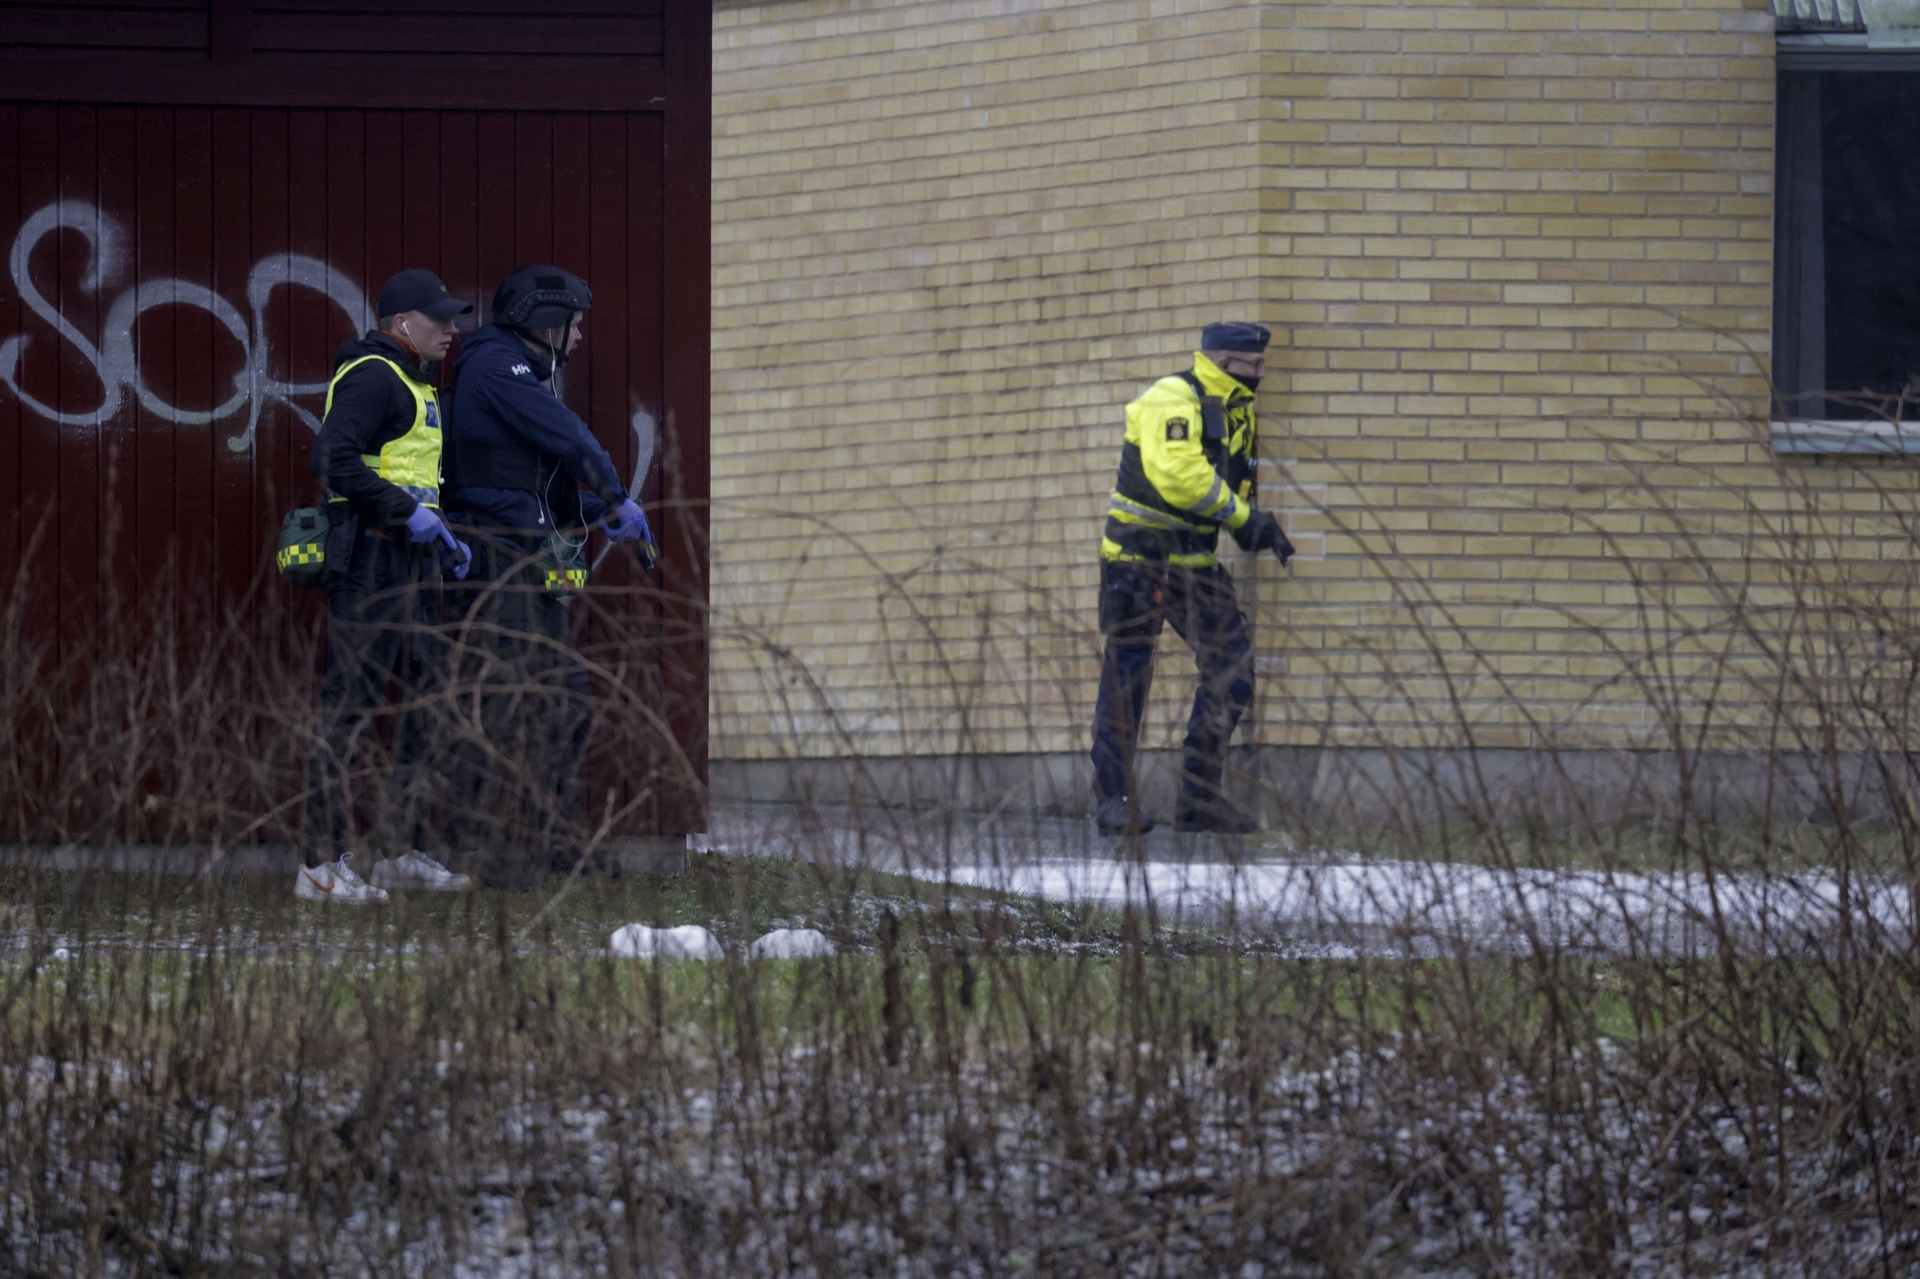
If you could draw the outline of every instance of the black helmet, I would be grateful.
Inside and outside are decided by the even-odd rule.
[[[592,304],[592,291],[583,279],[560,268],[544,265],[524,266],[512,273],[498,286],[492,301],[493,323],[511,328],[543,330],[567,327],[574,314],[589,309]]]

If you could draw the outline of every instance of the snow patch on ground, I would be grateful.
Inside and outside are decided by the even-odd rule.
[[[620,958],[715,960],[725,958],[725,950],[709,929],[696,925],[659,929],[635,923],[626,925],[614,932],[609,941],[609,952]],[[750,943],[745,950],[749,959],[793,959],[829,956],[837,953],[833,943],[819,930],[808,928],[776,928]]]
[[[1914,933],[1915,901],[1904,883],[1815,872],[1794,874],[1676,873],[1508,868],[1461,863],[1382,860],[1334,849],[1258,848],[1218,837],[1153,835],[1136,841],[1092,839],[1086,822],[1036,818],[1016,822],[948,820],[917,823],[900,815],[847,812],[761,813],[739,808],[718,812],[717,851],[814,860],[1083,906],[1148,911],[1160,924],[1225,927],[1247,936],[1324,949],[1326,954],[1416,955],[1465,948],[1524,954],[1540,947],[1605,954],[1688,956],[1714,953],[1724,945],[1752,953],[1824,953],[1840,942],[1897,949]]]
[[[609,948],[616,957],[644,959],[683,959],[710,960],[724,958],[724,951],[710,930],[698,925],[686,925],[661,929],[633,923],[616,930],[610,938]]]
[[[836,952],[833,944],[820,930],[809,928],[779,928],[770,931],[750,944],[748,948],[748,957],[756,959],[793,959],[831,956]]]
[[[1024,864],[955,865],[937,878],[960,884],[1102,907],[1153,909],[1161,918],[1230,921],[1258,930],[1283,930],[1352,943],[1385,938],[1421,938],[1507,950],[1544,946],[1604,953],[1705,954],[1726,940],[1752,951],[1822,950],[1845,931],[1897,947],[1913,932],[1914,900],[1903,885],[1842,881],[1821,874],[1764,877],[1506,869],[1443,863],[1301,861],[1248,863],[1041,859]]]

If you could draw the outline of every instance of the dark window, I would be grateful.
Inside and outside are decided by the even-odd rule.
[[[1920,419],[1920,70],[1782,70],[1777,103],[1774,370],[1780,413],[1790,420],[1885,421]]]

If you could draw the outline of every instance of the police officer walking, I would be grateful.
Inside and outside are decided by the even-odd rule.
[[[587,530],[599,523],[614,540],[635,543],[646,567],[653,563],[653,538],[644,514],[587,424],[560,399],[562,371],[583,337],[583,319],[593,300],[586,281],[556,266],[521,267],[503,280],[492,299],[492,322],[466,338],[456,358],[447,476],[450,519],[473,538],[473,648],[461,663],[462,678],[481,687],[481,721],[463,785],[471,811],[492,822],[480,871],[484,882],[504,887],[529,886],[552,870],[570,870],[578,855],[580,771],[590,724],[590,683],[575,649],[567,601],[585,583]]]
[[[420,805],[429,786],[426,722],[421,704],[437,665],[427,651],[437,614],[427,582],[465,575],[471,555],[439,514],[442,427],[433,376],[451,341],[457,317],[472,311],[427,270],[413,269],[395,274],[379,291],[379,329],[339,348],[319,433],[309,454],[312,474],[327,486],[332,526],[327,545],[329,610],[328,675],[322,692],[321,723],[308,764],[307,855],[296,880],[296,895],[309,900],[358,904],[386,900],[388,888],[460,889],[469,881],[418,850]],[[390,680],[398,683],[402,708],[377,838],[389,855],[363,879],[351,867],[354,759],[368,743],[376,712],[386,704]]]
[[[1092,734],[1097,829],[1108,836],[1150,830],[1154,822],[1141,812],[1132,779],[1134,752],[1151,682],[1155,640],[1168,621],[1193,652],[1200,676],[1188,724],[1175,826],[1180,830],[1241,834],[1258,826],[1223,790],[1224,752],[1231,732],[1252,701],[1254,678],[1251,647],[1231,578],[1215,555],[1219,529],[1227,529],[1244,551],[1274,550],[1283,566],[1295,551],[1272,514],[1254,505],[1255,391],[1263,374],[1269,331],[1258,324],[1234,322],[1206,326],[1190,370],[1163,377],[1127,407],[1125,439],[1103,535],[1099,619],[1106,643]]]

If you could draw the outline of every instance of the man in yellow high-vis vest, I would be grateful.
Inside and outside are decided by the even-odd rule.
[[[1223,792],[1224,747],[1254,694],[1252,649],[1231,578],[1216,557],[1218,533],[1225,528],[1245,551],[1273,550],[1284,565],[1294,550],[1275,518],[1254,503],[1255,392],[1263,372],[1270,331],[1257,323],[1231,322],[1206,326],[1191,369],[1160,378],[1126,409],[1125,441],[1103,535],[1099,617],[1106,645],[1093,729],[1096,825],[1105,836],[1144,832],[1155,824],[1140,809],[1133,778],[1134,751],[1151,682],[1155,641],[1168,621],[1193,652],[1200,677],[1188,724],[1175,826],[1180,830],[1246,834],[1257,824]]]
[[[473,312],[429,271],[414,269],[394,275],[379,292],[379,329],[340,347],[321,426],[310,455],[311,473],[326,485],[333,527],[327,546],[329,612],[328,675],[323,689],[320,727],[309,756],[305,855],[296,879],[296,895],[309,900],[358,904],[386,900],[388,888],[460,889],[469,882],[420,850],[420,808],[433,780],[425,763],[427,728],[421,702],[439,665],[427,653],[437,615],[429,582],[444,575],[463,579],[471,556],[439,514],[443,419],[433,380],[462,315]],[[356,757],[370,743],[375,714],[386,705],[389,683],[398,683],[402,708],[372,849],[383,856],[364,880],[349,864],[355,847],[369,846],[355,826],[353,778]]]

